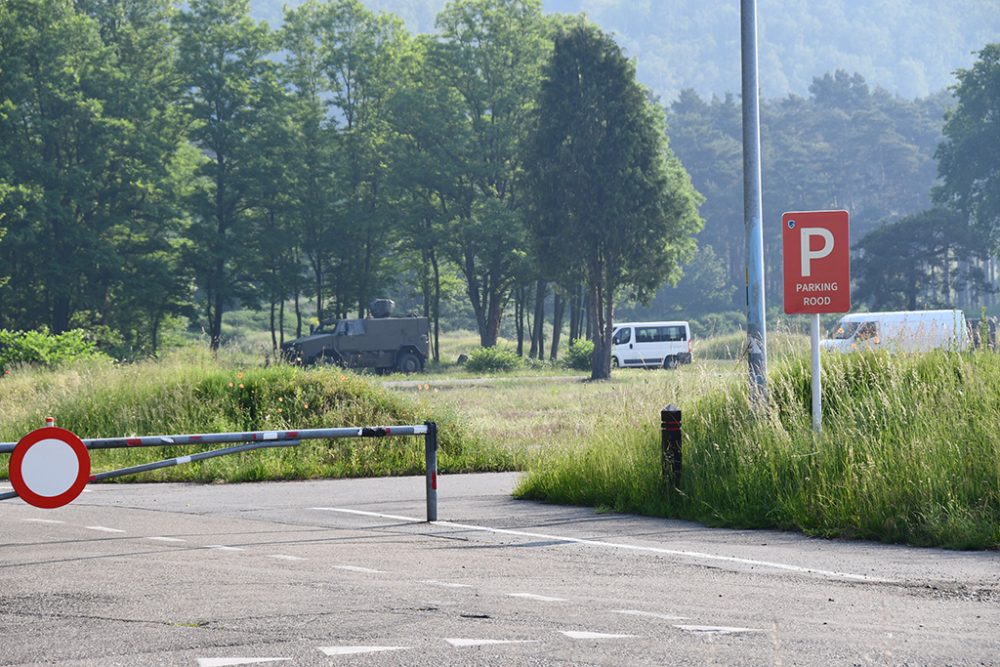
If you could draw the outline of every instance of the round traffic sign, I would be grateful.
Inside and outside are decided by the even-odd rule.
[[[23,500],[36,507],[50,509],[63,506],[71,502],[80,495],[89,480],[90,472],[89,452],[80,438],[68,430],[52,426],[47,426],[31,432],[19,440],[12,453],[9,465],[9,476],[12,487]]]

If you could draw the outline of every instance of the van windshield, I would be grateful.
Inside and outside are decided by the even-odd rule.
[[[858,329],[859,323],[855,322],[839,322],[833,332],[833,339],[838,339],[842,340],[851,338]]]

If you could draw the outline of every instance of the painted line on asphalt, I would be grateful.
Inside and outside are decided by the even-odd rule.
[[[258,658],[236,657],[224,657],[222,658],[198,658],[198,667],[235,667],[243,665],[260,664],[292,660],[289,658]]]
[[[445,638],[444,641],[457,648],[492,645],[511,644],[537,643],[537,640],[507,640],[485,639],[455,638]]]
[[[722,635],[727,634],[750,633],[761,633],[766,631],[762,629],[757,629],[737,627],[715,626],[687,625],[674,625],[674,627],[687,632],[698,634],[717,634]]]
[[[186,542],[186,540],[179,538],[163,536],[150,536],[145,539],[156,541],[164,542],[179,543]]]
[[[329,656],[351,655],[380,652],[406,650],[410,647],[396,646],[335,646],[333,647],[318,647],[320,651]]]
[[[421,582],[430,585],[443,587],[450,588],[473,588],[473,586],[468,584],[457,583],[432,580],[425,580]]]
[[[64,524],[65,522],[61,520],[44,519],[36,518],[27,518],[22,521],[28,522],[44,524]]]
[[[462,524],[445,521],[434,521],[431,525],[448,528],[557,541],[576,544],[676,556],[699,561],[727,562],[736,564],[762,567],[796,573],[816,575],[834,579],[843,579],[887,583],[897,583],[895,580],[871,577],[866,575],[813,568],[784,563],[691,551],[670,549],[563,536],[541,533]],[[322,507],[312,507],[311,510],[333,512],[416,523],[426,523],[424,519],[342,508]]]
[[[302,561],[307,560],[304,558],[290,555],[278,554],[271,554],[267,557],[274,559],[282,560],[287,561]]]
[[[246,549],[241,548],[223,545],[207,545],[203,548],[221,551],[240,552]]]
[[[644,617],[655,618],[665,620],[685,620],[689,617],[660,613],[636,610],[611,610],[611,613]]]
[[[582,631],[559,631],[564,635],[572,639],[616,639],[633,638],[637,635],[625,634],[613,634]]]
[[[546,602],[564,602],[567,601],[563,598],[540,595],[528,593],[512,593],[507,596]]]
[[[375,569],[357,566],[347,565],[339,565],[333,566],[335,570],[336,569],[354,572],[367,573],[383,573],[383,571]]]
[[[87,529],[101,532],[114,533],[125,533],[125,530],[108,527],[102,526],[86,526]]]

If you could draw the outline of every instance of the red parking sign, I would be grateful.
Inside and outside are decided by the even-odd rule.
[[[782,231],[784,271],[784,311],[789,314],[814,314],[848,312],[851,306],[850,287],[850,248],[848,211],[809,211],[784,213],[782,217]]]

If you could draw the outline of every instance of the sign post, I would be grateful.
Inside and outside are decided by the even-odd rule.
[[[820,347],[820,314],[846,312],[850,310],[850,248],[848,211],[829,211],[787,212],[782,215],[782,230],[784,273],[784,309],[787,314],[811,314],[812,410],[812,423],[815,431],[820,432],[822,425]]]

